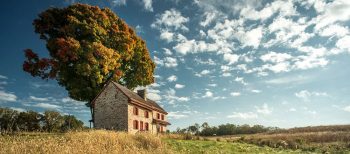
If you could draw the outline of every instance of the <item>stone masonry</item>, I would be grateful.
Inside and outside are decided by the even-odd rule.
[[[146,97],[145,91],[144,91],[138,95],[124,87],[118,84],[113,82],[109,82],[99,95],[95,98],[93,102],[94,122],[94,127],[97,129],[104,129],[122,131],[126,131],[132,134],[145,131],[146,123],[148,124],[148,132],[156,134],[160,131],[165,132],[168,124],[165,111],[155,103],[148,103],[147,99],[140,97]],[[157,117],[157,114],[164,117],[164,121]],[[135,128],[134,121],[137,122],[138,128]],[[137,107],[138,113],[137,116],[134,112]],[[148,118],[144,115],[147,110],[148,112]]]

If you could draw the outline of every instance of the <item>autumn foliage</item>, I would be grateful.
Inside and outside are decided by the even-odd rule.
[[[33,76],[41,77],[43,79],[56,79],[60,85],[65,87],[71,98],[81,101],[86,101],[90,102],[97,94],[106,82],[110,80],[115,81],[132,89],[138,86],[144,86],[154,82],[153,76],[155,65],[151,59],[148,50],[144,41],[136,35],[135,31],[131,28],[113,12],[107,8],[101,8],[84,4],[76,4],[63,8],[51,8],[39,14],[38,18],[34,20],[33,24],[35,28],[35,32],[39,34],[41,39],[47,42],[46,46],[49,53],[49,58],[41,58],[30,49],[25,49],[25,55],[26,59],[23,64],[23,70],[29,73]]]

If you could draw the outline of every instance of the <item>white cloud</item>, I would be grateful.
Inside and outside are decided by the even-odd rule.
[[[15,94],[6,92],[1,90],[0,91],[0,101],[10,102],[14,102],[17,101],[17,96]]]
[[[15,110],[19,112],[26,112],[26,110],[22,108],[12,107],[10,107],[10,109]]]
[[[174,101],[182,102],[186,102],[190,100],[190,98],[186,97],[182,97],[176,96],[176,91],[174,89],[170,88],[171,89],[167,90],[165,95],[163,95],[163,99],[164,97],[168,102],[169,104],[173,104],[176,102]]]
[[[153,87],[160,87],[161,85],[161,84],[154,82],[156,83],[152,83],[151,85],[148,86]]]
[[[148,98],[154,101],[159,101],[163,98],[160,96],[160,91],[158,90],[153,89],[149,87],[147,89],[147,98]]]
[[[300,91],[296,93],[295,92],[295,96],[304,100],[305,101],[309,101],[310,99],[310,97],[315,97],[324,96],[328,96],[328,94],[324,92],[310,92],[307,90],[302,90]]]
[[[49,101],[49,98],[39,98],[41,97],[30,96],[29,98],[34,101]]]
[[[0,79],[8,79],[6,76],[2,75],[0,75]]]
[[[323,58],[321,58],[313,56],[298,56],[297,60],[294,65],[293,68],[304,70],[318,67],[322,67],[326,66],[329,62],[327,59]]]
[[[208,86],[212,87],[216,87],[218,85],[216,84],[208,84]]]
[[[227,72],[226,72],[222,74],[223,77],[227,77],[231,76],[231,73]]]
[[[171,68],[172,67],[176,67],[178,65],[177,60],[176,58],[169,57],[165,57],[164,59],[164,63],[165,67]]]
[[[291,112],[295,112],[297,110],[294,108],[290,108],[289,111]]]
[[[280,63],[272,64],[264,64],[262,67],[263,70],[269,70],[275,73],[286,72],[290,71],[290,68],[291,66],[289,62],[278,62]]]
[[[169,112],[167,116],[169,119],[178,119],[187,118],[188,116],[189,115],[182,114],[178,111],[174,112]]]
[[[205,20],[201,21],[199,24],[204,27],[208,26],[209,24],[215,20],[215,17],[217,17],[217,13],[215,12],[205,12],[204,17],[205,15]]]
[[[165,56],[166,55],[172,55],[172,53],[169,49],[165,48],[163,48]]]
[[[232,118],[247,119],[254,119],[258,118],[258,115],[252,112],[244,112],[246,113],[242,112],[235,112],[231,115],[228,115],[227,118]]]
[[[285,43],[289,45],[293,44],[292,39],[293,38],[297,37],[302,36],[300,40],[295,40],[294,47],[298,45],[300,46],[302,44],[306,41],[312,36],[307,34],[304,31],[308,25],[306,24],[295,22],[291,19],[288,19],[282,16],[280,16],[273,20],[273,21],[268,27],[268,29],[270,33],[275,35],[275,39],[272,39],[265,43],[264,44],[265,47],[269,47],[273,45],[280,45],[281,43]]]
[[[210,73],[210,71],[208,70],[203,70],[199,73],[202,75],[206,75]]]
[[[235,15],[239,13],[242,8],[249,7],[254,7],[252,6],[258,7],[262,7],[262,1],[258,0],[248,0],[250,1],[244,0],[233,0],[235,1],[219,0],[214,1],[212,0],[195,0],[194,3],[195,4],[205,12],[212,12],[213,10],[218,12],[222,12],[226,14],[231,14]]]
[[[336,45],[338,48],[348,50],[346,51],[350,52],[350,42],[349,44],[350,40],[350,35],[346,35],[348,36],[343,37],[336,42]]]
[[[248,46],[252,46],[253,48],[257,48],[260,44],[263,34],[263,29],[262,27],[258,27],[254,29],[253,29],[242,34],[240,38],[240,42],[243,43],[243,47]]]
[[[270,108],[265,102],[262,107],[255,106],[256,110],[257,113],[261,113],[262,114],[267,115],[272,113],[272,108]]]
[[[167,30],[163,30],[162,32],[161,30],[160,39],[164,40],[169,43],[170,42],[174,41],[174,36],[175,38],[174,33],[170,32]]]
[[[290,84],[288,83],[298,84],[306,82],[310,80],[311,78],[312,77],[304,76],[287,76],[289,77],[284,77],[271,79],[266,81],[265,82],[269,84]]]
[[[177,89],[181,89],[185,87],[185,85],[179,84],[175,84],[175,88]]]
[[[258,19],[264,20],[268,18],[274,13],[270,8],[266,8],[266,7],[261,10],[262,11],[256,11],[254,8],[248,7],[244,8],[243,8],[240,13],[242,17],[243,16],[245,18],[253,20],[260,20]]]
[[[344,111],[350,112],[350,105],[345,107],[344,106]]]
[[[201,96],[204,98],[209,98],[213,97],[213,93],[209,91],[206,91],[205,95]]]
[[[178,44],[172,48],[175,50],[175,51],[183,55],[185,55],[189,52],[192,51],[193,53],[195,44],[196,43],[195,40],[189,40],[191,41],[185,40],[187,41],[183,41]]]
[[[153,57],[155,58],[153,58],[156,65],[163,66],[164,65],[164,61],[159,58],[155,56]]]
[[[180,29],[186,31],[190,30],[183,24],[188,23],[189,19],[188,17],[183,17],[180,12],[175,9],[169,9],[171,10],[166,10],[163,14],[159,15],[157,15],[157,19],[151,25],[152,28],[155,28],[169,30],[171,29],[176,30]]]
[[[46,109],[61,109],[61,106],[56,105],[47,103],[39,103],[32,106],[37,107],[38,107]]]
[[[195,76],[200,77],[207,75],[211,73],[211,71],[207,70],[202,70],[201,72],[197,73],[195,73]]]
[[[331,25],[321,30],[320,35],[321,36],[333,36],[342,37],[348,34],[349,34],[349,30],[348,30],[349,28],[348,27],[344,27],[337,24],[333,24],[335,25]]]
[[[126,0],[112,0],[112,5],[118,5],[119,6],[126,5]]]
[[[231,92],[230,95],[236,97],[236,96],[240,96],[242,94],[239,92]]]
[[[236,77],[234,81],[238,82],[244,85],[248,85],[244,80],[244,78],[242,77]]]
[[[251,92],[256,93],[261,93],[263,91],[259,90],[253,89],[255,90],[251,90]]]
[[[245,18],[253,20],[265,20],[272,16],[274,14],[278,12],[280,12],[280,15],[283,16],[290,16],[298,14],[296,11],[296,9],[292,1],[285,1],[277,0],[267,4],[262,9],[258,11],[254,8],[256,6],[248,6],[244,8],[241,10],[240,15],[244,17]]]
[[[166,79],[170,82],[178,81],[177,80],[177,76],[173,75],[170,76]]]
[[[231,65],[237,62],[239,58],[239,55],[227,53],[225,53],[223,59],[228,62],[228,65]]]
[[[315,29],[318,30],[322,28],[337,22],[344,22],[350,20],[350,12],[348,11],[350,8],[350,1],[346,0],[336,0],[338,1],[334,1],[324,4],[320,5],[323,7],[316,7],[314,8],[319,8],[321,9],[317,9],[319,13],[319,14],[316,18],[316,23]]]
[[[195,58],[194,61],[199,64],[212,65],[216,65],[216,63],[210,58],[207,60],[203,60],[199,58]]]
[[[223,72],[226,72],[232,70],[232,68],[231,67],[226,65],[223,65],[220,67]]]
[[[152,1],[153,0],[143,0],[141,1],[145,4],[144,5],[145,10],[152,12],[153,12]]]
[[[61,101],[64,103],[73,103],[79,105],[85,104],[85,102],[75,100],[69,97],[64,97],[66,98],[62,98]]]
[[[270,62],[274,63],[283,62],[292,58],[292,56],[290,54],[284,53],[268,52],[270,53],[265,54],[260,57],[261,60],[265,62]]]

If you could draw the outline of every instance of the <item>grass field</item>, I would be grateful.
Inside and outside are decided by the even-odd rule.
[[[260,146],[266,146],[274,148],[279,148],[295,150],[300,150],[312,152],[325,153],[350,153],[350,125],[344,125],[342,126],[323,126],[311,127],[295,128],[286,130],[271,132],[255,134],[245,135],[237,135],[217,136],[207,137],[204,139],[211,140],[222,140],[230,142],[236,142],[252,144]]]
[[[164,139],[165,143],[170,147],[172,152],[175,153],[181,153],[196,154],[200,153],[211,154],[219,154],[240,153],[264,153],[268,154],[279,153],[296,153],[294,154],[301,153],[309,153],[307,152],[303,152],[299,150],[294,150],[280,149],[276,149],[268,147],[260,147],[255,145],[243,143],[234,142],[216,141],[212,141],[190,140],[184,140],[168,139]]]
[[[80,132],[72,132],[63,134],[53,133],[23,133],[15,135],[10,135],[0,136],[0,154],[9,154],[16,153],[20,154],[25,153],[35,154],[42,153],[65,153],[69,154],[82,153],[89,153],[93,154],[100,153],[171,153],[165,146],[160,138],[150,134],[146,134],[132,135],[126,133],[120,132],[107,131],[97,130],[98,131]]]
[[[157,136],[149,134],[143,134],[131,135],[126,133],[109,131],[95,130],[95,131],[60,133],[21,133],[13,135],[4,135],[0,136],[0,154],[23,153],[83,153],[157,153],[161,154],[182,153],[191,153],[189,154],[206,153],[210,154],[213,153],[282,153],[323,153],[324,151],[317,149],[312,150],[298,149],[291,149],[283,147],[273,148],[266,145],[258,145],[246,143],[239,140],[229,140],[233,137],[210,138],[196,137],[191,140],[183,140],[180,135],[167,135]],[[349,149],[341,149],[335,152],[338,153],[350,153]],[[329,152],[334,153],[334,151],[330,151]]]

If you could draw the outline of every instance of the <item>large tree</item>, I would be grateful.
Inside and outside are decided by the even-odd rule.
[[[144,41],[136,35],[135,31],[131,28],[111,10],[107,8],[100,9],[99,7],[82,4],[75,4],[64,8],[51,8],[39,14],[38,18],[34,20],[33,24],[35,28],[35,32],[39,34],[41,39],[46,41],[46,47],[49,53],[49,58],[41,58],[30,49],[25,49],[25,55],[26,59],[23,65],[23,70],[29,73],[33,76],[41,77],[43,79],[56,79],[60,85],[64,87],[68,92],[70,97],[79,101],[86,101],[92,112],[92,108],[90,103],[108,81],[113,80],[132,89],[138,86],[143,86],[148,85],[154,82],[153,76],[155,65],[150,56],[148,50]]]

